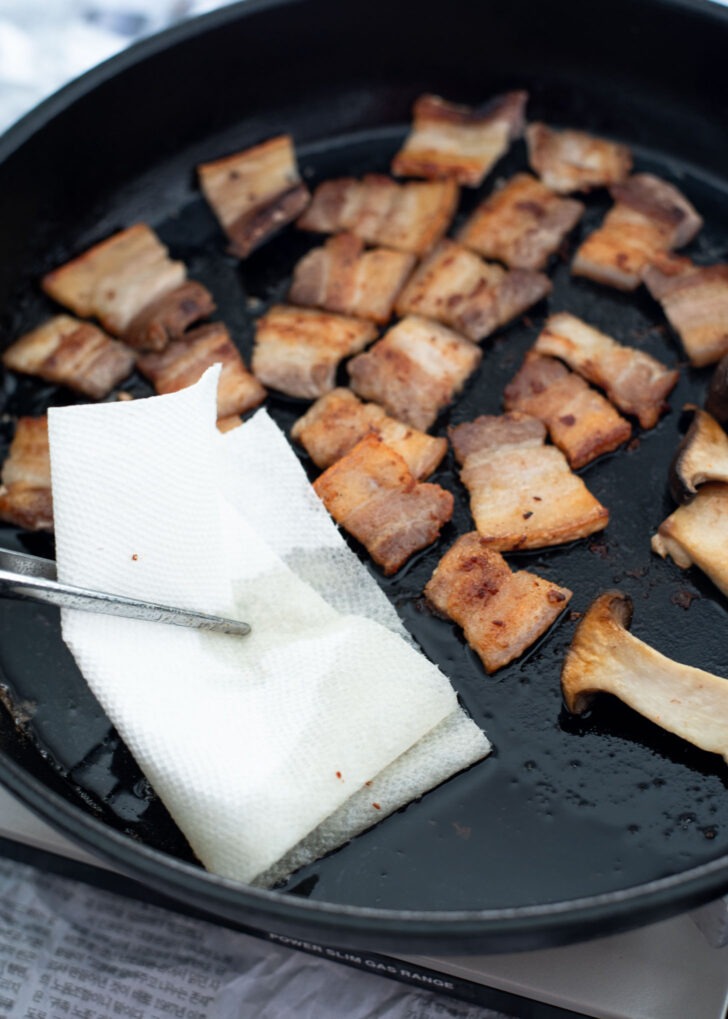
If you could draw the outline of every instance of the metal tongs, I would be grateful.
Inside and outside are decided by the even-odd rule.
[[[57,606],[170,624],[236,635],[246,635],[251,631],[248,623],[217,616],[64,584],[57,582],[55,561],[0,548],[0,596],[49,604]]]

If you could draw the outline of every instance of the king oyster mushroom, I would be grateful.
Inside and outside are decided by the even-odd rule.
[[[697,494],[698,486],[706,482],[728,482],[728,437],[716,420],[708,412],[689,405],[686,409],[694,412],[693,420],[685,436],[678,447],[670,467],[670,492],[677,503],[686,503]]]

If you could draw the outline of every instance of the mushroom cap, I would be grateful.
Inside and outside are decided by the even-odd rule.
[[[571,645],[567,652],[561,674],[562,691],[567,710],[573,714],[583,714],[589,707],[596,693],[604,687],[600,675],[610,654],[610,647],[631,624],[633,612],[633,603],[630,597],[617,590],[609,590],[598,597],[591,605],[577,626]]]
[[[697,492],[698,486],[708,481],[728,482],[728,437],[714,417],[706,411],[688,404],[685,409],[694,413],[693,419],[687,432],[677,449],[670,466],[669,477],[670,492],[674,500],[680,504],[690,501]],[[728,411],[728,389],[726,393]]]

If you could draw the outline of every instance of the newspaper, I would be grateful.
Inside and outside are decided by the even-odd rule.
[[[485,1019],[506,1019],[498,1013],[427,992],[411,989],[404,984],[251,936],[39,870],[9,859],[0,859],[0,1019],[277,1019]]]

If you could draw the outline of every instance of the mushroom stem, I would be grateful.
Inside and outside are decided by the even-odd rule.
[[[721,754],[728,762],[728,680],[668,658],[629,633],[632,614],[632,599],[617,591],[609,591],[597,598],[579,624],[564,663],[561,679],[566,708],[574,714],[583,714],[598,691],[611,693],[656,724],[705,750]]]

